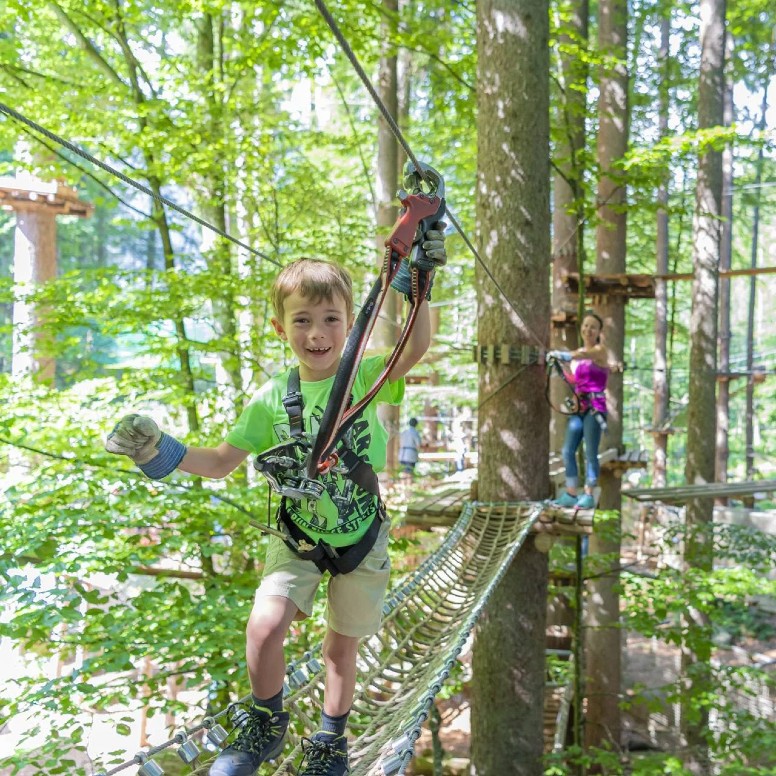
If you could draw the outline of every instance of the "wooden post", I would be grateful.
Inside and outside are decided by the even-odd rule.
[[[36,287],[54,279],[57,270],[56,231],[56,215],[67,214],[86,217],[92,214],[93,206],[80,201],[75,189],[56,182],[46,183],[28,175],[20,175],[16,178],[0,177],[0,204],[4,210],[13,210],[16,216],[13,269],[14,285],[12,374],[16,377],[31,375],[40,381],[52,381],[55,373],[55,360],[47,351],[46,342],[50,336],[46,323],[46,311],[36,306],[30,298]]]

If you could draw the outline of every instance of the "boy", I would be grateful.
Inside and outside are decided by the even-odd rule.
[[[326,675],[321,729],[307,742],[298,776],[343,776],[349,772],[345,729],[355,689],[357,648],[361,638],[377,632],[390,569],[387,548],[390,522],[385,515],[378,494],[369,492],[334,470],[320,477],[326,489],[319,499],[283,499],[284,518],[306,538],[294,550],[275,535],[269,538],[265,570],[246,629],[246,658],[253,697],[235,742],[217,757],[210,769],[210,776],[253,776],[262,762],[279,756],[290,717],[283,709],[283,685],[285,676],[284,641],[292,621],[309,615],[323,574],[314,561],[300,557],[299,551],[321,540],[337,550],[374,543],[354,571],[333,575],[328,583],[328,625],[322,648]],[[276,334],[289,345],[298,362],[297,383],[301,392],[303,430],[316,433],[354,316],[351,278],[343,268],[325,261],[301,259],[282,269],[271,290],[275,316],[271,322]],[[225,439],[217,448],[189,448],[158,429],[152,419],[134,414],[123,418],[105,442],[108,451],[130,456],[149,477],[160,479],[176,469],[200,476],[223,479],[252,454],[259,453],[289,438],[292,418],[288,405],[293,369],[266,382]],[[400,403],[404,389],[403,376],[418,362],[430,344],[429,307],[424,299],[405,349],[376,397],[353,426],[350,445],[378,471],[385,465],[387,435],[377,418],[376,402]],[[383,357],[363,358],[353,386],[354,402],[363,396],[383,369]],[[423,235],[423,247],[432,266],[446,263],[442,223]],[[409,286],[405,274],[392,285],[407,293]]]

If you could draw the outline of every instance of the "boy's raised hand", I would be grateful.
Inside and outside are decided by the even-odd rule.
[[[425,257],[432,263],[428,266],[421,266],[421,260],[415,260],[419,267],[426,270],[435,269],[446,264],[447,260],[447,256],[445,246],[445,237],[444,230],[447,225],[443,222],[438,222],[423,235],[421,246],[425,252]]]
[[[422,256],[416,256],[411,263],[418,268],[428,272],[446,264],[447,260],[444,231],[446,223],[439,221],[421,237],[421,246],[424,252]],[[394,289],[410,299],[411,295],[411,282],[409,266],[407,260],[403,259],[398,271],[391,284]],[[431,285],[426,298],[430,299]]]
[[[159,451],[157,446],[162,436],[160,429],[152,418],[136,414],[131,414],[122,418],[108,436],[105,442],[105,448],[108,452],[128,456],[139,466],[146,464],[158,455]]]

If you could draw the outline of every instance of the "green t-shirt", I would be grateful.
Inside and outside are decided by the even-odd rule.
[[[290,518],[314,540],[323,539],[335,548],[356,543],[367,530],[377,512],[377,499],[345,477],[332,471],[319,477],[326,488],[320,499],[286,499]],[[288,389],[288,371],[269,380],[247,406],[226,438],[229,444],[255,455],[290,438],[288,415],[282,403]],[[352,427],[352,448],[358,456],[367,459],[377,473],[385,467],[388,434],[377,416],[377,403],[399,404],[404,396],[404,378],[393,382],[386,382]],[[324,380],[300,383],[304,405],[303,416],[305,433],[308,437],[317,433],[334,380],[334,376]],[[374,356],[362,359],[353,386],[354,404],[359,401],[374,384],[384,367],[384,356]]]

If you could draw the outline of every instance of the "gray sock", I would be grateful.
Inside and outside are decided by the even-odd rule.
[[[283,690],[281,689],[277,694],[267,699],[260,699],[253,695],[252,696],[254,705],[265,708],[272,713],[283,711]]]
[[[334,733],[338,736],[343,736],[345,733],[348,717],[350,712],[349,710],[340,716],[331,716],[322,711],[321,730],[324,732]]]

